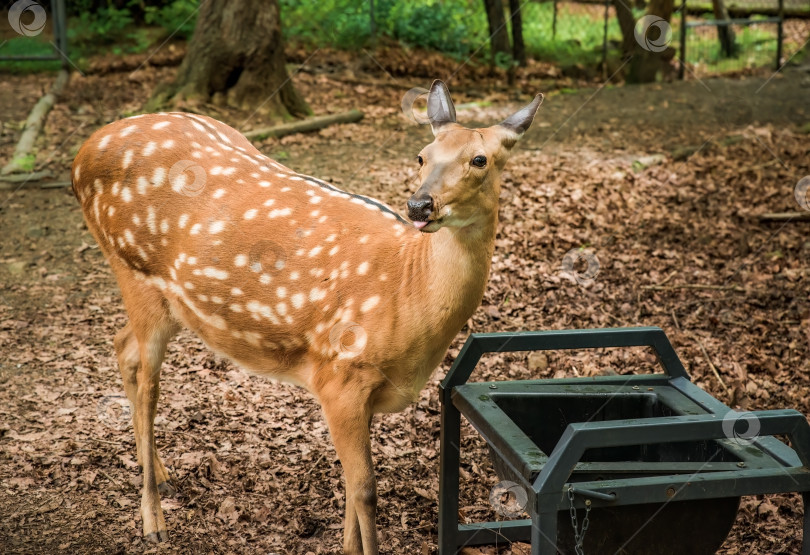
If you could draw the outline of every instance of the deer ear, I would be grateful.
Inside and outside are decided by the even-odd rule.
[[[427,102],[427,113],[434,135],[438,134],[441,128],[447,124],[456,122],[456,114],[454,105],[446,86],[441,80],[435,80],[432,85],[429,92]]]
[[[543,103],[544,96],[538,93],[531,103],[522,108],[502,122],[499,126],[503,132],[503,142],[510,149],[530,126],[540,105]]]

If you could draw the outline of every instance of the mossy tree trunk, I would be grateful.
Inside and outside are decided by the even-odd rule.
[[[153,109],[166,105],[191,104],[210,102],[227,105],[244,110],[256,111],[280,119],[303,116],[312,112],[294,88],[286,70],[278,0],[207,0],[200,9],[194,33],[188,47],[188,51],[173,83],[159,87],[146,108]]]
[[[649,27],[646,37],[642,37],[643,46],[635,39],[634,53],[629,65],[629,69],[626,79],[626,83],[642,83],[655,82],[658,74],[663,70],[664,66],[670,63],[675,54],[675,49],[665,43],[664,28],[668,28],[671,20],[674,7],[674,0],[650,0],[647,6],[646,16],[656,16],[664,20],[666,25]]]

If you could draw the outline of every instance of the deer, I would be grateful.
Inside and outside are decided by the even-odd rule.
[[[470,130],[457,123],[455,109],[446,85],[437,79],[427,94],[427,117],[435,139],[418,154],[418,188],[407,201],[408,220],[379,200],[343,191],[330,183],[296,172],[265,156],[238,131],[210,117],[182,112],[139,115],[113,122],[94,132],[81,147],[71,167],[72,185],[90,233],[94,236],[119,285],[128,321],[112,341],[131,410],[138,462],[144,472],[140,510],[145,540],[157,543],[169,540],[159,492],[171,491],[169,474],[158,453],[154,433],[161,367],[168,342],[184,327],[196,334],[209,348],[249,371],[306,388],[319,402],[345,478],[344,553],[374,555],[380,551],[376,526],[377,494],[369,430],[374,414],[398,412],[414,402],[453,341],[482,301],[489,275],[497,228],[501,174],[514,146],[532,122],[543,99],[542,94],[498,125]]]

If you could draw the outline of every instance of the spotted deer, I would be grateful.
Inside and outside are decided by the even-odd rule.
[[[418,154],[420,187],[406,203],[410,222],[379,201],[343,191],[323,181],[297,173],[260,153],[243,135],[215,119],[188,113],[149,114],[117,121],[95,132],[80,149],[72,168],[73,189],[82,206],[85,220],[117,278],[129,320],[113,340],[126,393],[132,408],[138,461],[144,473],[141,507],[144,537],[155,542],[168,539],[158,489],[170,479],[155,446],[154,427],[161,365],[168,342],[184,326],[194,331],[210,348],[249,370],[302,386],[320,401],[346,479],[344,552],[378,554],[375,520],[377,498],[369,431],[373,414],[400,411],[413,402],[459,331],[480,304],[488,278],[497,225],[501,174],[512,147],[531,123],[542,100],[542,95],[497,126],[470,130],[456,123],[455,109],[444,83],[435,81],[427,96],[428,117],[436,139]]]

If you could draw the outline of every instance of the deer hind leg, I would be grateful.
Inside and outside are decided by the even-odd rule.
[[[366,399],[347,393],[355,388],[348,387],[333,397],[319,395],[335,448],[343,468],[346,482],[346,507],[344,537],[344,553],[351,555],[378,555],[378,543],[376,531],[376,507],[377,503],[376,482],[371,454],[369,427],[371,415]]]
[[[140,347],[131,323],[127,323],[127,325],[117,333],[114,342],[125,391],[130,404],[136,445],[137,463],[143,468],[142,444],[140,440],[140,431],[137,413],[137,371],[141,364]],[[164,495],[174,493],[169,483],[170,477],[155,448],[154,453],[154,460],[156,479],[160,493]]]
[[[154,421],[159,393],[160,368],[168,342],[180,328],[172,316],[160,291],[129,276],[122,280],[122,269],[114,266],[130,320],[116,338],[120,366],[127,394],[133,406],[133,418],[136,441],[144,475],[141,508],[144,535],[147,540],[156,542],[168,540],[168,535],[160,504],[158,485],[169,477],[158,456],[154,436]]]

